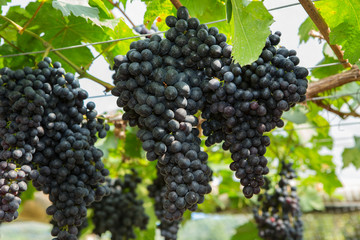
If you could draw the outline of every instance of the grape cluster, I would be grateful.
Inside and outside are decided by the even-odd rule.
[[[138,227],[142,230],[146,228],[149,218],[145,213],[145,210],[143,206],[143,201],[136,199],[137,197],[136,190],[137,184],[141,182],[141,178],[138,176],[137,172],[133,170],[132,174],[126,174],[123,181],[120,178],[114,179],[107,178],[106,185],[109,189],[109,193],[99,202],[95,202],[90,206],[93,210],[93,216],[91,217],[92,221],[95,226],[93,233],[100,235],[106,231],[110,231],[112,235],[111,240],[133,239],[136,238],[133,228]]]
[[[212,58],[210,66],[205,69],[207,76],[212,78],[204,86],[203,90],[206,96],[207,103],[201,115],[205,120],[202,124],[203,134],[208,137],[204,143],[208,146],[224,141],[222,146],[224,150],[230,150],[233,161],[230,166],[231,170],[235,171],[235,176],[240,179],[245,197],[249,198],[260,192],[260,188],[264,183],[263,175],[268,174],[267,160],[264,156],[267,147],[270,143],[270,137],[263,135],[276,127],[284,127],[284,122],[280,119],[283,112],[287,111],[297,103],[305,100],[305,96],[307,85],[306,77],[309,71],[305,68],[298,66],[299,60],[294,50],[289,50],[284,47],[276,48],[280,40],[281,32],[276,32],[268,37],[261,54],[257,60],[251,64],[242,67],[231,60],[231,46],[222,43],[210,46],[209,54]]]
[[[116,56],[113,76],[115,87],[112,91],[113,95],[118,96],[117,105],[125,110],[123,118],[129,121],[129,126],[139,126],[138,136],[143,143],[143,148],[147,153],[147,159],[151,161],[158,159],[158,166],[167,186],[164,205],[166,211],[165,218],[171,220],[180,219],[185,209],[195,210],[198,203],[203,201],[203,195],[211,191],[208,183],[212,171],[206,166],[207,156],[199,147],[200,141],[198,128],[199,121],[195,115],[199,110],[204,121],[201,125],[204,135],[208,137],[204,143],[208,146],[223,142],[222,148],[231,152],[233,161],[229,167],[241,181],[245,197],[249,198],[260,192],[260,187],[264,185],[264,177],[269,171],[265,154],[266,148],[270,143],[270,137],[263,135],[276,127],[282,127],[284,123],[281,118],[283,112],[287,111],[297,103],[305,100],[308,70],[298,66],[299,62],[296,51],[277,46],[280,41],[281,32],[270,34],[258,59],[250,65],[241,66],[232,59],[232,46],[226,43],[226,36],[215,27],[208,27],[195,18],[190,18],[186,7],[180,7],[176,16],[168,16],[165,23],[170,27],[163,40],[158,36],[153,36],[149,39],[132,42],[126,56]]]
[[[166,189],[166,184],[158,169],[157,173],[157,177],[153,182],[153,184],[148,186],[149,193],[149,197],[153,198],[155,202],[154,207],[156,216],[160,220],[160,224],[158,226],[161,232],[161,235],[164,236],[165,240],[176,240],[177,238],[177,233],[179,229],[179,226],[181,222],[181,219],[172,221],[169,221],[163,217],[166,212],[163,206],[164,203],[166,198],[165,197],[166,192],[167,188]]]
[[[137,135],[143,143],[143,149],[147,152],[146,156],[149,161],[158,160],[157,165],[167,187],[163,206],[166,211],[163,217],[171,221],[180,219],[186,209],[193,211],[197,209],[197,204],[204,202],[204,195],[212,191],[209,183],[212,172],[207,165],[207,154],[200,149],[199,131],[196,127],[199,121],[194,114],[204,107],[205,99],[199,84],[204,80],[205,73],[196,69],[189,55],[197,46],[196,29],[201,29],[207,26],[200,25],[198,19],[190,18],[186,7],[180,7],[177,13],[177,18],[173,16],[166,17],[166,22],[170,28],[165,35],[165,40],[155,34],[149,39],[132,42],[126,56],[116,56],[114,68],[116,72],[113,76],[115,87],[112,91],[113,95],[118,96],[117,105],[124,108],[123,120],[128,120],[130,126],[136,126],[140,128]]]
[[[147,27],[143,24],[136,26],[133,28],[134,31],[140,34],[149,34],[154,33],[159,31],[158,26],[157,28],[156,23],[153,23],[150,30],[146,28]],[[149,35],[150,36],[145,36],[148,38],[152,37]]]
[[[54,239],[65,240],[77,239],[77,226],[81,225],[87,214],[87,207],[95,200],[99,201],[106,194],[106,188],[101,186],[109,172],[101,161],[102,151],[93,146],[98,137],[105,137],[109,127],[105,125],[103,119],[97,119],[97,114],[94,103],[90,102],[85,106],[84,101],[88,96],[87,92],[80,88],[79,82],[72,73],[66,73],[59,62],[53,62],[47,57],[38,63],[38,68],[33,69],[28,67],[14,71],[8,68],[1,69],[0,112],[0,118],[1,131],[0,136],[2,150],[0,154],[2,180],[0,180],[1,197],[1,209],[5,211],[5,221],[13,220],[17,215],[15,211],[20,203],[18,195],[26,189],[26,182],[32,180],[33,184],[36,189],[48,194],[52,205],[46,210],[48,214],[53,216],[54,227],[52,233]],[[9,212],[14,214],[10,217]]]
[[[301,220],[301,216],[302,214],[299,203],[299,199],[296,193],[296,187],[290,185],[290,181],[296,177],[295,171],[292,168],[292,164],[290,163],[286,164],[282,161],[282,169],[280,173],[281,178],[273,193],[269,193],[270,191],[269,180],[265,186],[266,192],[258,197],[261,206],[254,209],[254,215],[259,231],[259,236],[267,240],[299,240],[303,239],[303,224]]]

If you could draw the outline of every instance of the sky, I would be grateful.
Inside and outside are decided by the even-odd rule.
[[[300,65],[306,67],[314,66],[321,61],[323,56],[322,51],[324,44],[315,39],[311,39],[305,44],[299,44],[298,29],[302,22],[306,19],[307,15],[301,5],[275,10],[270,12],[273,16],[275,21],[271,26],[271,31],[281,31],[282,33],[280,45],[286,46],[289,49],[295,49],[300,60]],[[339,125],[330,129],[330,134],[334,139],[334,146],[332,151],[323,151],[334,156],[334,161],[337,165],[337,172],[342,182],[348,187],[356,185],[360,186],[360,182],[358,178],[360,171],[356,171],[354,167],[349,167],[341,171],[342,161],[341,155],[345,147],[352,147],[354,143],[353,137],[357,131],[360,133],[360,125],[341,126],[341,123],[360,122],[357,118],[350,118],[343,120],[331,113],[325,111],[321,114],[333,125]],[[137,26],[143,23],[143,17],[146,10],[146,5],[139,0],[134,0],[128,3],[125,9],[126,13]],[[101,56],[92,65],[89,71],[91,74],[107,82],[112,83],[112,77],[113,71],[110,71],[108,64]],[[98,98],[88,99],[96,103],[99,112],[105,112],[116,111],[118,108],[116,104],[116,98],[111,96]],[[90,80],[86,79],[80,79],[81,86],[89,92],[89,96],[93,96],[104,95],[103,88]],[[293,0],[265,0],[264,3],[267,9],[274,8],[298,2]],[[17,0],[13,0],[13,5],[23,5],[29,1]],[[305,139],[312,133],[312,130],[303,130],[302,133]],[[123,17],[119,10],[113,13],[118,17]],[[3,7],[3,11],[6,11],[7,7]],[[125,22],[130,25],[126,19]],[[299,124],[297,127],[301,127]]]

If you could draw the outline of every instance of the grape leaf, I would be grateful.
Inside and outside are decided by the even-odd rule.
[[[80,16],[86,18],[99,18],[99,11],[97,8],[89,6],[87,0],[55,0],[57,1],[53,1],[52,6],[56,9],[60,10],[64,16],[68,16],[72,13],[76,16]]]
[[[106,44],[96,45],[93,47],[99,52],[103,52],[103,55],[106,61],[112,66],[113,64],[113,60],[116,55],[122,55],[126,54],[129,49],[129,44],[133,41],[138,39],[127,39],[129,40],[118,41],[118,42]],[[134,35],[132,31],[129,27],[122,19],[118,19],[118,23],[115,27],[114,29],[108,29],[106,30],[106,34],[112,39],[118,39]]]
[[[360,55],[360,44],[358,40],[360,36],[360,19],[359,15],[360,9],[360,1],[356,0],[346,0],[342,1],[332,0],[325,1],[318,1],[315,3],[321,14],[327,23],[331,31],[330,34],[330,43],[335,44],[341,45],[344,52],[344,57],[349,59],[350,63],[355,63],[359,61]]]
[[[258,234],[258,229],[256,225],[253,221],[249,221],[249,222],[240,226],[236,228],[236,233],[232,236],[231,240],[245,239],[260,240],[262,240],[261,239]]]
[[[110,12],[105,3],[108,1],[103,2],[105,1],[97,0],[90,0],[89,3],[90,6],[98,6],[96,7],[100,10],[99,15],[100,17],[107,18],[113,18],[113,16]]]
[[[2,13],[1,6],[6,5],[7,5],[8,2],[11,2],[11,0],[0,0],[0,15]]]
[[[99,13],[99,9],[95,7],[91,7],[88,3],[88,0],[57,0],[52,2],[52,6],[56,9],[61,11],[64,17],[65,16],[70,16],[72,12],[72,14],[77,17],[81,17],[87,20],[90,20],[95,24],[99,26],[103,26],[111,28],[114,27],[113,23],[112,21],[104,20],[100,20]]]
[[[213,22],[213,21],[225,19],[226,17],[226,12],[224,2],[221,0],[205,0],[201,1],[185,0],[180,1],[188,8],[191,17],[195,17],[199,19],[201,23]],[[221,33],[224,33],[227,37],[227,43],[232,45],[232,37],[230,24],[225,21],[209,25],[209,27],[217,27]]]
[[[335,66],[330,66],[323,68],[324,67],[315,68],[311,70],[311,75],[314,77],[320,79],[329,76],[339,73],[344,70],[344,69],[343,65],[333,65]],[[336,63],[339,62],[335,55],[331,49],[328,44],[325,44],[323,50],[324,59],[323,59],[316,65],[332,63]]]
[[[317,28],[315,24],[313,22],[309,16],[300,26],[298,32],[300,42],[298,43],[306,43],[310,38],[309,32],[312,30],[317,30]]]
[[[45,33],[42,38],[52,44],[56,48],[77,45],[81,44],[83,42],[90,42],[98,40],[102,40],[105,38],[96,36],[98,33],[101,37],[102,29],[80,17],[69,16],[68,18],[63,18],[60,12],[50,10],[51,8],[50,4],[45,3],[41,10],[44,11],[52,11],[52,15],[43,14],[39,14],[31,23],[28,29],[38,34]],[[74,63],[79,66],[86,66],[89,58],[90,60],[93,56],[89,49],[85,47],[66,51],[62,51],[63,56],[64,55]],[[18,44],[21,46],[26,46],[25,51],[43,50],[44,48],[39,41],[30,36],[24,34],[19,37]],[[73,69],[53,53],[48,54],[55,61],[61,61],[67,71],[73,71]],[[32,40],[40,43],[40,45],[35,49],[28,49],[26,42]],[[30,5],[25,9],[32,13],[36,7],[37,7],[35,3]],[[38,60],[39,62],[43,55],[37,55]]]
[[[351,164],[357,169],[359,169],[360,167],[360,157],[359,159],[360,153],[360,137],[358,137],[354,136],[355,144],[355,146],[351,148],[345,148],[342,154],[343,164],[343,168],[345,168],[351,165]]]
[[[155,19],[159,17],[159,18],[156,24],[158,28],[160,31],[167,30],[168,27],[166,26],[165,21],[166,17],[170,15],[175,15],[176,17],[176,10],[172,3],[170,1],[158,0],[145,0],[147,1],[142,0],[146,3],[147,6],[146,11],[144,17],[144,24],[149,30]]]
[[[273,22],[273,18],[264,6],[262,2],[235,1],[232,1],[233,9],[233,17],[231,22],[232,28],[232,34],[234,37],[234,43],[232,55],[237,63],[238,61],[240,65],[245,65],[257,60],[264,46],[266,39],[270,33],[269,27]]]
[[[300,184],[298,188],[298,195],[301,199],[300,204],[302,211],[307,212],[314,210],[323,210],[325,206],[320,195],[316,190],[314,187],[307,185]]]
[[[331,43],[335,43],[342,46],[342,50],[344,50],[344,59],[348,59],[350,63],[355,63],[359,60],[360,56],[360,41],[359,43],[360,35],[360,25],[356,26],[356,25],[349,24],[348,22],[343,22],[331,30],[330,35],[330,41]]]

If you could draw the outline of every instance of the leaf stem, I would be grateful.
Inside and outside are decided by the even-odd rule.
[[[4,16],[0,15],[0,18],[10,23],[14,26],[16,27],[19,32],[22,30],[22,27],[19,25],[15,23],[15,22],[8,18]]]
[[[30,18],[24,26],[19,32],[19,34],[23,34],[24,31],[33,20],[36,16],[39,11],[45,2],[45,0],[42,0],[42,1],[31,18]]]
[[[0,38],[4,39],[4,41],[14,48],[20,52],[25,52],[23,51],[15,45],[12,43],[2,35],[0,33]]]

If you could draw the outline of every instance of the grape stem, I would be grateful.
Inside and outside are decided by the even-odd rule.
[[[105,91],[107,92],[114,88],[114,86],[97,78],[78,66],[66,57],[61,53],[57,51],[54,51],[54,53],[68,64],[80,75],[79,78],[87,78],[105,87]],[[48,49],[53,49],[53,46],[48,42],[33,32],[23,28],[19,25],[10,19],[4,16],[0,16],[0,18],[8,22],[17,28],[19,32],[22,31],[40,41],[41,41],[44,46]]]
[[[23,33],[28,26],[33,20],[36,16],[39,11],[45,2],[45,0],[42,0],[40,4],[33,15],[26,23],[23,28],[19,31],[19,34],[23,34]]]
[[[125,11],[120,8],[119,2],[116,3],[112,0],[108,0],[109,4],[110,3],[115,7],[123,14],[133,27],[133,28],[137,26],[131,21],[131,20],[125,12]]]
[[[330,44],[330,41],[329,36],[330,30],[327,24],[320,14],[311,0],[299,0],[300,3],[303,7],[314,23],[317,27],[324,38],[330,46],[340,62],[343,63],[344,68],[351,68],[352,66],[351,64],[346,61],[348,60],[344,60],[343,55],[343,51],[341,51],[340,46],[332,44]]]
[[[175,7],[177,9],[181,7],[182,6],[183,6],[181,2],[178,0],[170,0]]]

